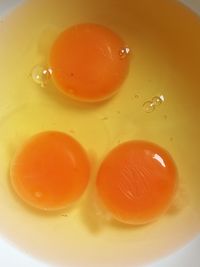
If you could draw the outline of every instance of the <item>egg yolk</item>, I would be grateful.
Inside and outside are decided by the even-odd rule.
[[[50,65],[54,82],[58,89],[62,90],[66,94],[77,100],[91,102],[104,100],[114,95],[118,90],[127,75],[129,63],[129,56],[124,53],[120,57],[120,51],[126,47],[124,41],[119,36],[109,29],[100,25],[87,23],[74,26],[61,33],[53,45],[50,54]]]
[[[11,182],[16,193],[27,203],[36,208],[44,210],[52,210],[64,208],[79,198],[83,193],[88,183],[90,172],[90,165],[86,153],[79,143],[66,134],[59,132],[44,132],[34,136],[28,141],[17,155],[12,163],[10,172],[11,176]]]
[[[170,155],[162,148],[152,143],[141,141],[130,141],[120,145],[110,152],[101,165],[97,176],[96,185],[98,195],[101,201],[110,213],[118,220],[125,223],[138,225],[148,223],[156,219],[167,210],[172,200],[176,190],[177,184],[177,173],[175,165]]]

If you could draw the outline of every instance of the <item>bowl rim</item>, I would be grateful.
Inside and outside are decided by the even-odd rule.
[[[176,251],[172,254],[158,260],[146,266],[150,267],[189,267],[187,266],[199,267],[200,257],[199,249],[200,245],[200,235],[199,235],[191,241],[182,248]],[[19,250],[13,243],[1,236],[0,237],[0,263],[4,264],[3,266],[13,267],[17,265],[21,267],[25,267],[29,266],[36,267],[46,267],[51,265],[43,262],[30,256],[25,252]],[[11,11],[18,5],[26,0],[2,0],[0,3],[0,17],[4,17],[6,15]],[[193,11],[199,15],[200,15],[200,2],[197,0],[177,0],[182,3],[188,7]]]

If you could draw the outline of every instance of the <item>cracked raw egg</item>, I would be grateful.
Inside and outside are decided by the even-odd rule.
[[[73,26],[62,32],[55,41],[50,52],[50,67],[52,71],[52,76],[56,87],[67,95],[75,99],[80,101],[95,102],[107,99],[115,94],[116,94],[127,75],[129,63],[129,54],[130,50],[122,39],[114,32],[107,27],[96,24],[87,23]]]
[[[44,210],[54,210],[68,207],[71,204],[80,198],[87,186],[90,174],[90,166],[88,158],[85,151],[79,143],[71,137],[65,133],[49,131],[47,132],[40,133],[34,136],[25,144],[12,163],[10,172],[12,185],[17,195],[28,204],[36,208]]]
[[[122,222],[130,224],[144,224],[153,221],[166,211],[173,199],[177,186],[177,173],[175,164],[169,153],[162,148],[152,143],[141,141],[130,141],[119,145],[110,152],[104,160],[101,165],[97,176],[96,185],[98,196],[105,207],[116,219]]]

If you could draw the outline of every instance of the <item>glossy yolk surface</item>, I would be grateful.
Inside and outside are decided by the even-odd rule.
[[[115,94],[124,80],[127,74],[129,62],[129,56],[122,58],[120,56],[120,52],[125,46],[125,44],[119,36],[106,27],[95,24],[81,24],[72,27],[62,32],[53,45],[50,55],[50,66],[53,72],[53,78],[56,86],[68,95],[75,99],[92,102],[93,101],[100,101],[108,98]]]
[[[169,207],[177,187],[177,171],[171,156],[162,148],[154,144],[141,141],[130,141],[120,145],[110,152],[103,162],[99,170],[96,182],[97,192],[100,199],[111,214],[117,219],[123,222],[131,224],[142,224],[150,222],[154,220],[164,212]]]
[[[72,137],[60,132],[43,132],[32,137],[26,144],[14,160],[11,166],[11,181],[15,191],[23,200],[32,206],[41,209],[51,210],[63,208],[75,201],[82,195],[88,183],[90,172],[90,165],[86,154],[84,150],[77,141],[75,141]]]

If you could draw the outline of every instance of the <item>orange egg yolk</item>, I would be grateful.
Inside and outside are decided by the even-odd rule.
[[[110,152],[103,162],[99,170],[96,182],[97,192],[100,199],[109,212],[118,220],[130,224],[144,224],[153,221],[166,211],[170,204],[176,191],[177,183],[177,173],[175,165],[170,155],[163,149],[155,144],[141,141],[130,141],[120,145]]]
[[[11,182],[17,194],[27,203],[36,208],[44,210],[52,210],[64,208],[78,199],[83,193],[88,183],[90,172],[90,165],[86,153],[79,143],[69,136],[60,132],[44,132],[34,136],[28,141],[17,155],[12,163],[10,172],[11,176]]]
[[[129,63],[129,56],[120,57],[120,52],[125,47],[125,43],[119,36],[109,29],[103,26],[88,23],[74,26],[61,33],[53,45],[50,54],[50,65],[54,82],[58,89],[62,90],[66,94],[77,100],[93,102],[104,100],[114,95],[118,90],[127,75]]]

